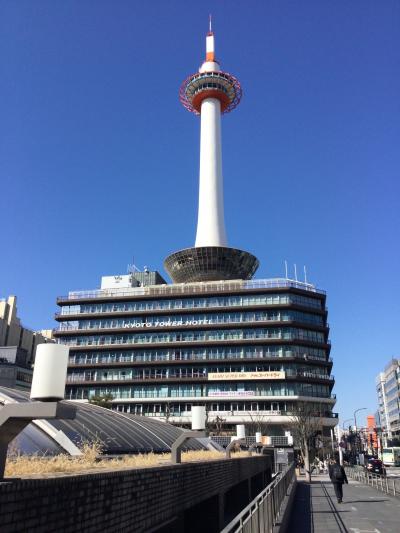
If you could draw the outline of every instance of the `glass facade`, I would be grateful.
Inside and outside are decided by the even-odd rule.
[[[166,317],[162,315],[158,315],[142,317],[134,316],[123,318],[118,318],[90,319],[75,321],[67,321],[62,324],[60,330],[87,330],[110,329],[135,328],[179,327],[189,325],[226,324],[233,324],[274,321],[275,322],[294,322],[307,323],[323,326],[323,317],[318,315],[297,311],[252,311],[254,312],[206,313],[178,315],[173,314]]]
[[[194,298],[190,298],[147,300],[134,300],[123,302],[93,302],[93,303],[66,305],[61,307],[61,315],[76,314],[88,314],[124,312],[136,312],[165,310],[231,307],[263,306],[292,304],[315,309],[322,309],[322,303],[320,299],[310,297],[296,294],[265,293],[267,294],[261,294],[209,296],[203,296]]]
[[[321,385],[305,383],[285,383],[279,384],[273,383],[253,384],[243,383],[209,385],[191,384],[187,384],[135,386],[98,386],[85,389],[71,387],[67,394],[67,399],[81,399],[90,398],[91,396],[111,394],[115,399],[130,398],[161,398],[208,397],[217,398],[234,396],[236,398],[258,396],[301,396],[310,397],[329,398],[330,394],[330,387],[326,385]]]
[[[214,293],[207,293],[206,283],[199,283],[199,296],[173,297],[169,294],[155,298],[122,293],[119,301],[116,289],[108,302],[104,294],[88,293],[88,301],[75,303],[73,298],[63,300],[57,318],[61,325],[56,334],[60,342],[71,346],[66,392],[66,398],[83,400],[100,395],[111,394],[116,409],[132,413],[170,417],[187,417],[192,405],[206,404],[209,413],[225,413],[227,418],[238,423],[247,412],[254,411],[277,417],[291,412],[300,398],[323,405],[326,416],[331,418],[334,399],[331,393],[334,381],[330,373],[331,367],[325,295],[284,285],[280,291],[265,287],[268,280],[263,280],[258,288],[247,289],[244,281],[242,291],[231,294],[222,284]],[[263,373],[275,373],[275,377]]]
[[[286,364],[254,364],[232,365],[220,363],[222,364],[210,366],[206,365],[196,366],[189,365],[183,366],[138,367],[132,368],[114,369],[106,367],[89,370],[74,369],[68,376],[68,382],[89,381],[157,380],[164,379],[168,380],[201,378],[206,380],[209,373],[250,372],[285,372],[285,377],[306,377],[318,379],[329,379],[329,375],[326,367],[316,366],[310,367],[306,365]]]
[[[188,331],[184,330],[176,332],[158,332],[96,335],[82,336],[73,336],[63,338],[63,344],[78,346],[125,344],[145,344],[168,343],[202,342],[221,341],[235,341],[251,339],[273,339],[296,340],[303,340],[323,344],[325,341],[325,335],[321,332],[296,328],[261,328],[257,329],[248,329],[214,330],[204,331],[198,330]]]
[[[142,349],[121,351],[116,350],[106,351],[96,351],[72,352],[70,356],[70,365],[131,363],[136,362],[140,363],[162,361],[194,361],[228,359],[242,359],[279,358],[283,357],[290,358],[301,358],[307,360],[326,360],[326,350],[309,346],[287,345],[244,345],[239,346],[229,346],[191,347]]]

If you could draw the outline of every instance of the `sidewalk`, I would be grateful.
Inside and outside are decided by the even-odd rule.
[[[333,487],[327,475],[317,475],[312,478],[311,486],[306,483],[302,477],[298,478],[298,482],[290,521],[287,533],[398,533],[400,529],[400,498],[394,498],[353,480],[349,480],[349,485],[344,485],[343,490],[344,495],[342,504],[337,504]]]

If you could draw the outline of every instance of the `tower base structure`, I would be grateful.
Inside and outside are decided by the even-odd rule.
[[[225,247],[209,246],[211,247],[196,247],[184,249],[173,253],[166,258],[164,262],[164,267],[174,283],[185,283],[240,279],[247,280],[252,278],[256,271],[259,265],[258,259],[250,253],[242,250]]]

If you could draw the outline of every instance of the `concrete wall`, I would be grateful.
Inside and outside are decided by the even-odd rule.
[[[86,475],[24,480],[8,483],[0,483],[0,521],[2,533],[21,532],[92,532],[110,531],[175,533],[184,532],[216,533],[271,481],[270,458],[260,456],[256,457],[166,466],[144,469],[117,471]]]

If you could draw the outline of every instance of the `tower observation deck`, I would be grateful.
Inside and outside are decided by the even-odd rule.
[[[179,283],[236,279],[251,279],[259,265],[257,258],[249,252],[228,247],[225,227],[224,212],[221,139],[221,115],[232,111],[240,102],[242,94],[241,86],[236,77],[228,73],[221,71],[219,63],[215,57],[215,42],[210,22],[210,30],[206,38],[206,57],[198,72],[189,76],[181,85],[179,94],[181,102],[186,109],[200,117],[201,124],[198,220],[195,247],[174,252],[165,259],[164,266],[174,283]]]

